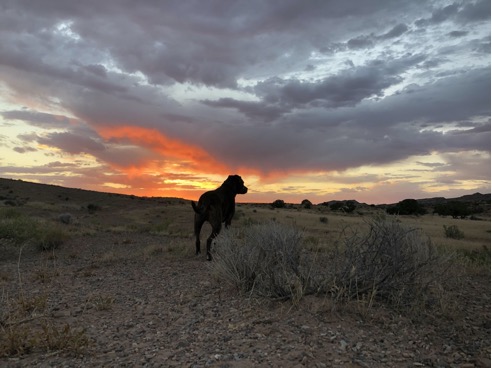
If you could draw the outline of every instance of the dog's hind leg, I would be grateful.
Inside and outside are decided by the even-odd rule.
[[[218,223],[218,226],[217,224],[212,226],[212,231],[210,235],[207,240],[207,260],[210,261],[212,260],[211,249],[211,245],[214,238],[220,233],[221,227],[221,223]]]

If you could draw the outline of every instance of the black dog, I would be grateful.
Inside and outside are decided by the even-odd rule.
[[[195,212],[194,229],[196,240],[196,255],[200,254],[200,231],[205,221],[208,221],[212,227],[212,232],[207,241],[207,259],[210,261],[212,257],[210,252],[213,239],[220,233],[222,222],[224,222],[226,229],[230,224],[235,212],[235,196],[238,194],[246,194],[248,189],[239,175],[230,175],[219,188],[202,194],[197,205],[192,200],[191,204]]]

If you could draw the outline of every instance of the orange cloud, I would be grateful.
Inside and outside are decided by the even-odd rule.
[[[193,172],[198,172],[210,174],[214,173],[221,174],[226,174],[230,171],[227,166],[217,160],[205,151],[200,148],[166,136],[158,130],[132,126],[120,126],[118,127],[113,126],[109,127],[100,127],[97,129],[99,134],[107,140],[124,140],[143,147],[158,153],[167,158],[175,159],[180,166],[189,168]],[[138,172],[140,168],[133,168],[128,169],[134,173]]]

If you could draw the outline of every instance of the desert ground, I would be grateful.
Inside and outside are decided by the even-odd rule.
[[[490,224],[490,210],[474,220],[431,215],[398,217],[403,224],[421,229],[441,251],[456,254],[448,286],[433,306],[409,310],[393,308],[383,302],[361,299],[337,300],[324,293],[307,295],[295,300],[278,300],[241,292],[215,275],[204,254],[194,255],[193,214],[189,201],[172,198],[145,198],[87,191],[1,179],[0,184],[0,221],[16,223],[18,233],[36,225],[35,233],[18,242],[6,233],[0,234],[0,367],[134,367],[490,367]],[[312,250],[331,246],[347,227],[363,227],[366,221],[383,210],[367,206],[349,214],[333,211],[322,205],[307,209],[297,205],[279,209],[257,204],[237,204],[232,228],[241,229],[256,223],[275,221],[302,229],[306,247]],[[36,239],[44,236],[45,227],[53,229],[61,243],[47,250],[40,250]],[[443,226],[456,225],[466,235],[461,240],[444,237]],[[210,230],[204,227],[202,240]]]

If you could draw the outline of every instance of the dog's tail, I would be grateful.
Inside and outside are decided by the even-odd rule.
[[[191,206],[192,204],[193,209],[195,212],[196,213],[201,215],[202,213],[202,212],[195,203],[194,201],[191,201]]]

